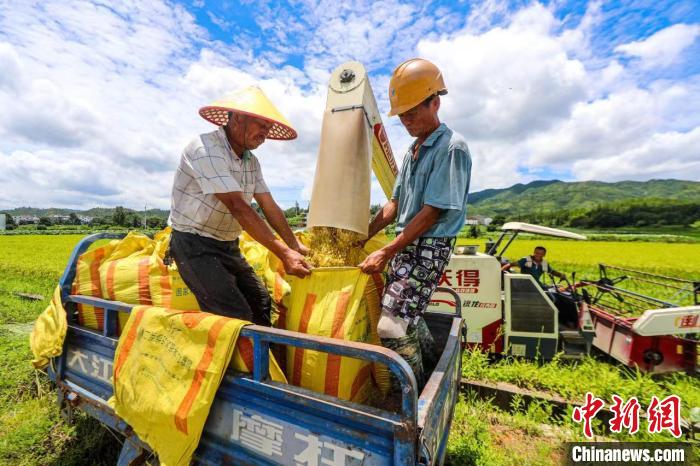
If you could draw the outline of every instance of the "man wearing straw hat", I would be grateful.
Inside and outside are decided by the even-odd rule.
[[[199,110],[199,115],[218,126],[217,130],[197,136],[184,150],[174,180],[172,192],[170,220],[172,227],[170,252],[184,281],[193,292],[202,310],[250,321],[262,325],[270,325],[271,300],[265,287],[241,254],[237,240],[243,230],[277,256],[282,262],[287,273],[301,277],[310,274],[310,268],[303,256],[309,252],[294,236],[281,209],[274,200],[263,178],[259,162],[252,151],[269,139],[290,140],[296,138],[297,133],[258,87],[252,86],[231,94]],[[251,206],[253,197],[261,208],[269,225],[279,234],[280,241]]]
[[[432,370],[438,355],[427,326],[421,316],[426,309],[450,258],[458,233],[464,224],[471,169],[471,159],[466,143],[439,119],[440,97],[448,93],[441,72],[433,63],[417,57],[400,64],[393,73],[389,84],[390,116],[398,115],[401,122],[411,136],[416,138],[405,155],[400,173],[397,177],[392,198],[378,213],[369,226],[370,238],[396,219],[397,237],[385,247],[368,256],[360,266],[367,273],[381,272],[389,265],[378,330],[383,345],[398,352],[412,367],[420,388],[424,384],[427,371]]]

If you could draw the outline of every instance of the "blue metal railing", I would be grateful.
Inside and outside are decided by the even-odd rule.
[[[241,336],[248,337],[253,341],[254,364],[253,369],[253,380],[263,384],[269,376],[269,347],[271,343],[287,345],[384,364],[397,378],[401,386],[402,403],[401,422],[411,429],[415,428],[417,416],[417,384],[412,371],[406,361],[397,352],[375,345],[341,340],[255,325],[248,325],[241,332]],[[75,278],[78,259],[94,242],[104,239],[120,239],[127,235],[122,233],[98,233],[86,237],[79,242],[74,249],[59,283],[64,303],[75,303],[93,306],[104,309],[104,327],[102,333],[105,337],[117,338],[118,312],[130,313],[134,305],[92,297],[71,294],[71,287]],[[75,323],[69,318],[69,323]],[[62,376],[61,369],[58,376]]]

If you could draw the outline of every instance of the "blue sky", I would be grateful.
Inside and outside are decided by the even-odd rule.
[[[212,0],[128,2],[48,0],[0,3],[0,106],[0,167],[0,209],[23,205],[74,207],[126,205],[168,208],[172,177],[182,149],[191,138],[213,128],[196,114],[198,108],[224,93],[252,83],[259,84],[297,128],[300,138],[291,142],[268,142],[257,151],[266,179],[282,205],[308,202],[330,70],[346,60],[359,60],[367,68],[381,111],[387,111],[386,87],[393,67],[409,57],[424,56],[442,68],[450,93],[443,99],[442,120],[466,139],[473,157],[472,190],[507,186],[536,179],[601,180],[676,178],[700,180],[700,13],[697,0],[613,2],[580,1],[526,2],[483,1],[465,2],[349,1],[345,2]],[[384,119],[395,155],[400,159],[411,140],[396,119]],[[383,202],[379,188],[374,185],[373,202]]]

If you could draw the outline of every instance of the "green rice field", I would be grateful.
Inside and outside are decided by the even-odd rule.
[[[79,415],[72,425],[66,424],[59,416],[53,392],[44,374],[34,372],[29,362],[28,334],[33,320],[45,308],[72,249],[82,236],[75,235],[25,236],[0,236],[0,371],[4,375],[0,379],[0,464],[35,465],[115,464],[120,445],[119,439],[87,416]],[[525,407],[517,402],[508,410],[502,410],[485,400],[466,393],[457,405],[448,448],[448,464],[556,464],[563,458],[566,441],[582,440],[581,428],[568,419],[553,419],[549,406],[536,404]],[[475,379],[510,383],[520,387],[556,394],[573,401],[581,400],[586,390],[591,390],[598,396],[607,399],[614,393],[626,397],[637,395],[643,403],[652,393],[661,397],[671,393],[681,396],[684,416],[693,407],[700,406],[700,381],[696,377],[680,374],[663,377],[653,377],[620,368],[605,361],[589,358],[573,364],[558,360],[546,365],[512,359],[490,360],[481,353],[466,352],[464,358],[464,375]],[[599,262],[691,279],[700,279],[700,243],[603,242],[586,242],[539,239],[522,239],[515,242],[505,256],[515,261],[540,244],[548,248],[547,258],[552,266],[569,274],[575,270],[578,277],[597,279]],[[20,298],[16,292],[43,295],[43,300],[33,301]],[[483,240],[460,239],[459,244],[480,244],[483,252]],[[631,438],[618,434],[608,439],[623,440]],[[668,436],[664,435],[652,440],[668,440]],[[647,433],[635,439],[649,439]]]

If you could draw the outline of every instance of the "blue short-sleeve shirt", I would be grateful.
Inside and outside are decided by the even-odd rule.
[[[398,208],[396,232],[400,233],[426,204],[443,209],[437,221],[431,228],[420,236],[425,237],[456,237],[463,226],[466,214],[471,168],[471,159],[467,144],[443,123],[426,139],[419,149],[417,161],[412,158],[414,144],[410,148],[404,158],[402,167],[395,183],[392,198],[398,201]]]
[[[522,274],[529,274],[533,276],[537,282],[541,282],[541,278],[545,271],[545,267],[547,273],[557,273],[551,266],[551,265],[545,262],[543,262],[547,264],[546,268],[541,262],[539,264],[532,259],[532,256],[527,256],[522,258],[518,261],[518,265]],[[532,265],[530,267],[526,264],[530,263]]]

